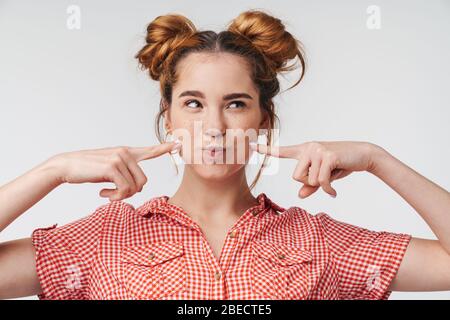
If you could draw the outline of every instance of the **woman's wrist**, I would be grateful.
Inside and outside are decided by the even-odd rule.
[[[49,179],[52,186],[56,187],[64,183],[64,178],[63,180],[64,175],[63,168],[57,156],[52,156],[52,157],[48,159],[41,164],[36,169],[45,173],[45,177]]]
[[[379,177],[382,170],[383,164],[387,162],[391,156],[385,149],[378,145],[371,143],[369,143],[369,149],[368,147],[369,157],[369,163],[367,171]]]

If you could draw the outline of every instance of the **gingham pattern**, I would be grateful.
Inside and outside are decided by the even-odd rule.
[[[91,214],[74,222],[58,227],[39,228],[33,231],[32,240],[36,250],[36,266],[42,289],[39,299],[387,299],[391,292],[387,289],[398,269],[412,235],[370,230],[336,220],[323,212],[313,215],[299,207],[284,208],[274,203],[263,192],[256,196],[259,204],[245,211],[232,228],[225,240],[220,257],[217,259],[199,227],[182,208],[168,203],[169,196],[154,197],[136,209],[125,201],[114,201],[99,207]]]

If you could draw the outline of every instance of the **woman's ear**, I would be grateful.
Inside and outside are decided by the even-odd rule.
[[[165,110],[162,115],[164,119],[164,127],[167,132],[171,132],[172,130],[172,125],[170,117],[169,108],[165,108]]]

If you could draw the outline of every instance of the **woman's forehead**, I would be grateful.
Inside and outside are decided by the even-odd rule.
[[[174,93],[176,94],[186,90],[196,90],[204,92],[206,94],[210,93],[225,94],[229,92],[236,92],[247,91],[252,95],[256,94],[250,74],[249,69],[243,58],[235,55],[225,53],[217,54],[206,54],[196,53],[191,54],[181,61],[177,69],[178,77],[176,85],[174,87]]]

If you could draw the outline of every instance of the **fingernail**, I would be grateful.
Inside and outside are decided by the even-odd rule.
[[[331,197],[336,198],[336,195],[334,194],[329,194]]]

